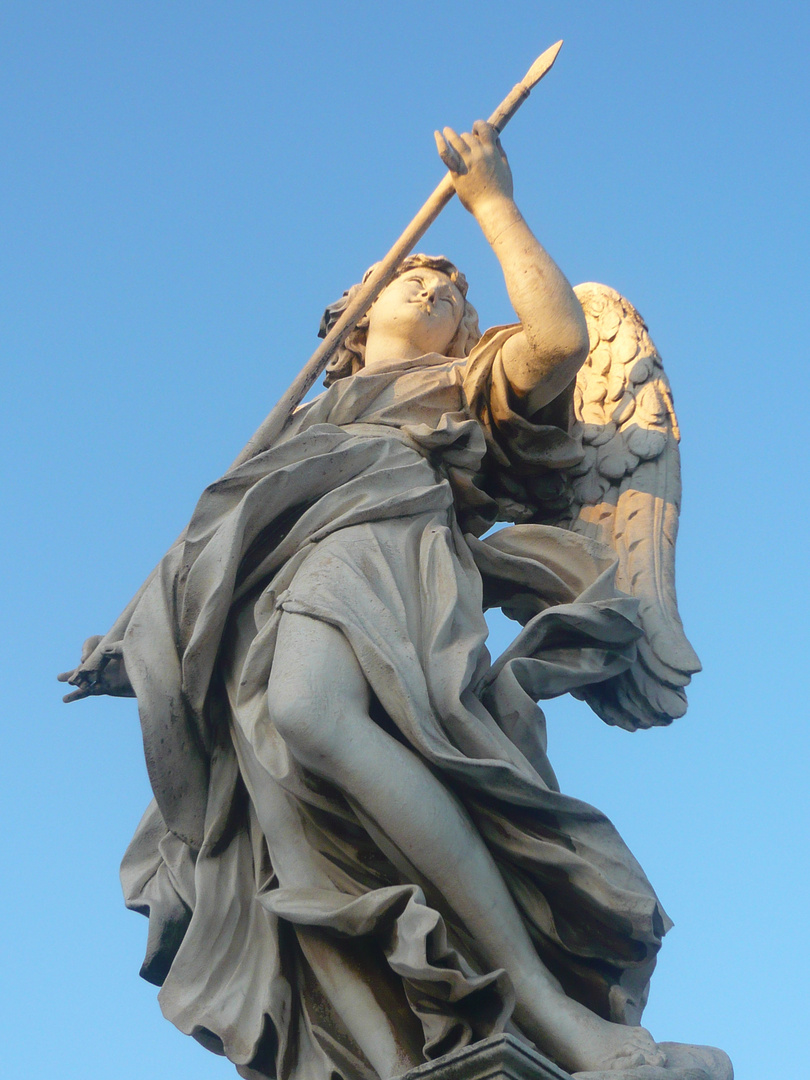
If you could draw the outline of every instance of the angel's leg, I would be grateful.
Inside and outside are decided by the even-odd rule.
[[[398,1077],[423,1061],[421,1050],[424,1040],[419,1021],[409,1009],[401,984],[390,971],[370,958],[368,943],[359,941],[335,943],[327,933],[311,927],[295,927],[299,944],[323,991],[364,1054],[382,1080]]]
[[[303,953],[325,995],[351,1035],[382,1080],[401,1075],[422,1062],[423,1037],[420,1023],[409,1008],[401,983],[388,968],[381,953],[377,956],[367,943],[344,941],[338,945],[330,935],[314,927],[296,926],[295,931]],[[317,854],[311,851],[299,817],[286,793],[262,767],[251,745],[236,724],[233,733],[241,771],[267,843],[273,867],[282,887],[332,889],[333,885]]]
[[[339,630],[308,617],[285,613],[281,619],[268,698],[273,703],[273,720],[293,755],[308,769],[336,784],[358,805],[380,835],[439,890],[477,944],[481,958],[490,969],[505,968],[516,991],[515,1021],[543,1050],[573,1072],[663,1063],[663,1056],[646,1030],[609,1023],[565,995],[559,983],[540,961],[518,911],[490,853],[461,804],[414,753],[382,730],[369,716],[369,688],[351,647]]]

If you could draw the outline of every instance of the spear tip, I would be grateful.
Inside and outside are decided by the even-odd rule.
[[[522,85],[528,90],[532,89],[552,67],[563,44],[562,39],[557,42],[545,50],[534,62],[522,81]]]

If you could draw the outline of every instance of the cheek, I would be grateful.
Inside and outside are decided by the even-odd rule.
[[[397,302],[396,298],[382,296],[378,299],[369,311],[367,317],[370,326],[390,325],[397,322],[402,310],[402,304]]]
[[[462,318],[461,314],[454,311],[448,314],[448,321],[450,329],[450,341],[454,338],[458,332],[461,326]]]

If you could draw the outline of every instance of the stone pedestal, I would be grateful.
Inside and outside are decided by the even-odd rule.
[[[503,1034],[488,1038],[474,1045],[427,1063],[408,1072],[400,1080],[571,1080],[570,1075],[532,1048],[510,1035]]]
[[[578,1073],[573,1077],[536,1050],[508,1034],[500,1034],[410,1070],[399,1080],[579,1080],[685,1080],[733,1080],[733,1067],[727,1055],[717,1048],[667,1042],[658,1043],[668,1059],[665,1067],[645,1066],[627,1070]]]

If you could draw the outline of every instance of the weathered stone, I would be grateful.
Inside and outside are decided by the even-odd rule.
[[[449,1054],[409,1071],[399,1080],[733,1080],[733,1070],[727,1055],[713,1047],[671,1043],[658,1044],[668,1058],[666,1066],[638,1066],[628,1070],[616,1070],[567,1073],[532,1047],[508,1034],[501,1034]]]
[[[137,696],[154,797],[121,866],[126,902],[151,920],[144,976],[160,985],[163,1014],[255,1080],[387,1079],[407,1072],[415,1080],[568,1080],[561,1068],[502,1030],[509,1023],[567,1069],[603,1069],[597,1080],[622,1080],[612,1065],[638,1060],[635,1080],[730,1080],[726,1061],[687,1047],[673,1052],[671,1067],[639,1020],[667,919],[650,883],[606,817],[559,791],[546,751],[544,716],[535,702],[572,691],[605,720],[631,730],[666,723],[685,710],[684,688],[700,665],[681,629],[674,588],[674,549],[680,498],[677,424],[662,363],[635,308],[605,285],[571,286],[525,222],[513,198],[511,173],[494,127],[480,121],[461,137],[448,127],[436,140],[453,187],[499,259],[518,322],[481,335],[463,275],[445,258],[416,255],[405,260],[331,358],[326,393],[259,431],[230,471],[202,494],[190,525],[106,636],[87,639],[79,666],[61,677],[76,688],[67,701],[94,695]],[[500,606],[524,628],[494,664],[487,651],[484,606]],[[351,306],[357,285],[324,313],[327,332]],[[421,1065],[432,1047],[471,1043],[453,1055]],[[495,519],[516,523],[481,539]]]
[[[570,1075],[532,1048],[508,1034],[501,1034],[484,1040],[409,1071],[400,1080],[571,1080]]]

